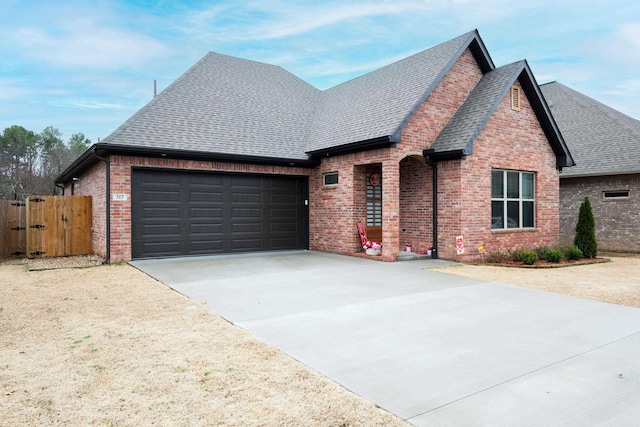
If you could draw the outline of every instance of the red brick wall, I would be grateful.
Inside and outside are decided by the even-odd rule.
[[[78,177],[78,181],[73,181],[65,185],[65,195],[92,196],[92,216],[93,252],[102,257],[106,257],[106,225],[105,221],[106,203],[105,187],[106,189],[105,173],[106,167],[104,162],[100,161],[93,166],[83,174]]]
[[[416,164],[414,159],[402,160],[411,157],[422,158],[422,150],[428,149],[462,102],[482,76],[481,71],[468,49],[460,57],[449,72],[440,82],[403,128],[400,142],[395,147],[333,157],[324,158],[320,166],[310,178],[311,249],[348,254],[361,251],[355,227],[356,222],[366,221],[366,207],[363,203],[364,190],[358,186],[366,185],[365,165],[380,164],[382,168],[383,202],[383,247],[382,260],[395,260],[408,241],[415,245],[416,250],[426,250],[432,241],[431,186],[431,169],[420,161]],[[340,182],[336,188],[322,188],[322,173],[338,170]]]
[[[385,175],[385,164],[389,163],[391,148],[382,149],[324,158],[320,166],[314,170],[309,182],[310,200],[310,249],[345,254],[350,254],[362,252],[356,229],[356,222],[366,222],[366,172],[369,167],[382,167],[383,204],[388,185],[393,187],[393,177]],[[339,182],[335,187],[323,187],[323,174],[327,172],[338,172]],[[387,214],[392,219],[393,208],[383,205],[383,245],[387,245],[384,241],[384,226]],[[383,250],[383,258],[390,260],[393,256],[391,249]]]
[[[433,243],[432,238],[432,170],[426,163],[423,157],[407,157],[400,162],[400,242],[402,250],[406,244],[410,244],[413,252],[426,252]]]
[[[412,117],[402,131],[402,141],[398,146],[398,161],[409,155],[422,155],[422,150],[428,149],[447,124],[451,117],[459,107],[483,75],[468,48],[459,58],[448,73],[442,79],[426,100]]]
[[[516,248],[532,248],[545,245],[556,246],[559,241],[559,174],[555,167],[555,156],[523,91],[521,91],[521,111],[511,110],[509,96],[505,97],[478,137],[473,146],[473,155],[467,156],[466,160],[439,163],[438,188],[439,200],[439,253],[442,258],[453,259],[477,255],[477,244],[482,242],[486,252]],[[535,172],[535,192],[536,227],[532,229],[491,230],[491,172],[493,168]],[[455,240],[457,235],[464,235],[466,254],[462,257],[456,257]]]

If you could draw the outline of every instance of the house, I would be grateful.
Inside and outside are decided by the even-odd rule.
[[[596,239],[600,250],[631,252],[640,252],[640,154],[640,122],[558,82],[553,82],[540,86],[559,128],[576,161],[576,166],[562,171],[560,178],[560,192],[561,244],[570,246],[573,242],[580,204],[586,196],[590,198],[596,226]]]
[[[471,32],[321,92],[280,67],[210,52],[103,141],[92,146],[56,179],[68,193],[94,196],[94,250],[111,262],[145,258],[289,249],[308,249],[346,254],[363,253],[355,224],[366,223],[368,237],[383,242],[382,259],[393,262],[408,243],[415,251],[426,252],[432,245],[438,257],[457,260],[472,255],[480,242],[488,252],[520,246],[557,245],[559,237],[559,172],[574,163],[526,60],[496,68],[477,30]],[[465,252],[457,251],[457,236],[462,236]]]

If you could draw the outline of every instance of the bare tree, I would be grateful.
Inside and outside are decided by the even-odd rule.
[[[46,127],[39,135],[20,126],[12,126],[5,129],[0,138],[0,199],[22,199],[35,194],[56,194],[60,191],[55,185],[55,178],[81,154],[86,150],[92,142],[81,133],[73,134],[66,145],[63,141],[61,132],[53,126]]]

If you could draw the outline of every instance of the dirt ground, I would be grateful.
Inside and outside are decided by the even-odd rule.
[[[406,423],[336,384],[207,310],[206,306],[188,299],[128,265],[116,265],[85,268],[63,268],[73,264],[68,260],[58,260],[54,270],[37,270],[47,263],[31,264],[32,271],[24,264],[0,264],[0,426],[80,425],[263,426],[400,426]],[[640,258],[613,257],[610,263],[554,269],[535,270],[471,265],[440,268],[445,272],[640,307]]]
[[[640,255],[605,254],[601,256],[612,261],[603,263],[557,268],[516,268],[498,267],[483,265],[464,265],[444,267],[435,269],[442,272],[496,282],[526,287],[612,303],[640,307]]]

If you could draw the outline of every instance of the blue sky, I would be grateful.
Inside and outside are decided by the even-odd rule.
[[[493,0],[355,1],[230,0],[222,1],[71,0],[29,1],[1,0],[0,11],[0,130],[15,124],[37,132],[52,124],[63,132],[65,141],[72,133],[82,132],[94,142],[108,135],[152,98],[154,78],[160,92],[207,53],[211,51],[279,65],[322,90],[450,39],[477,28],[497,66],[527,58],[539,84],[556,80],[640,120],[640,1],[551,0],[521,1]]]

